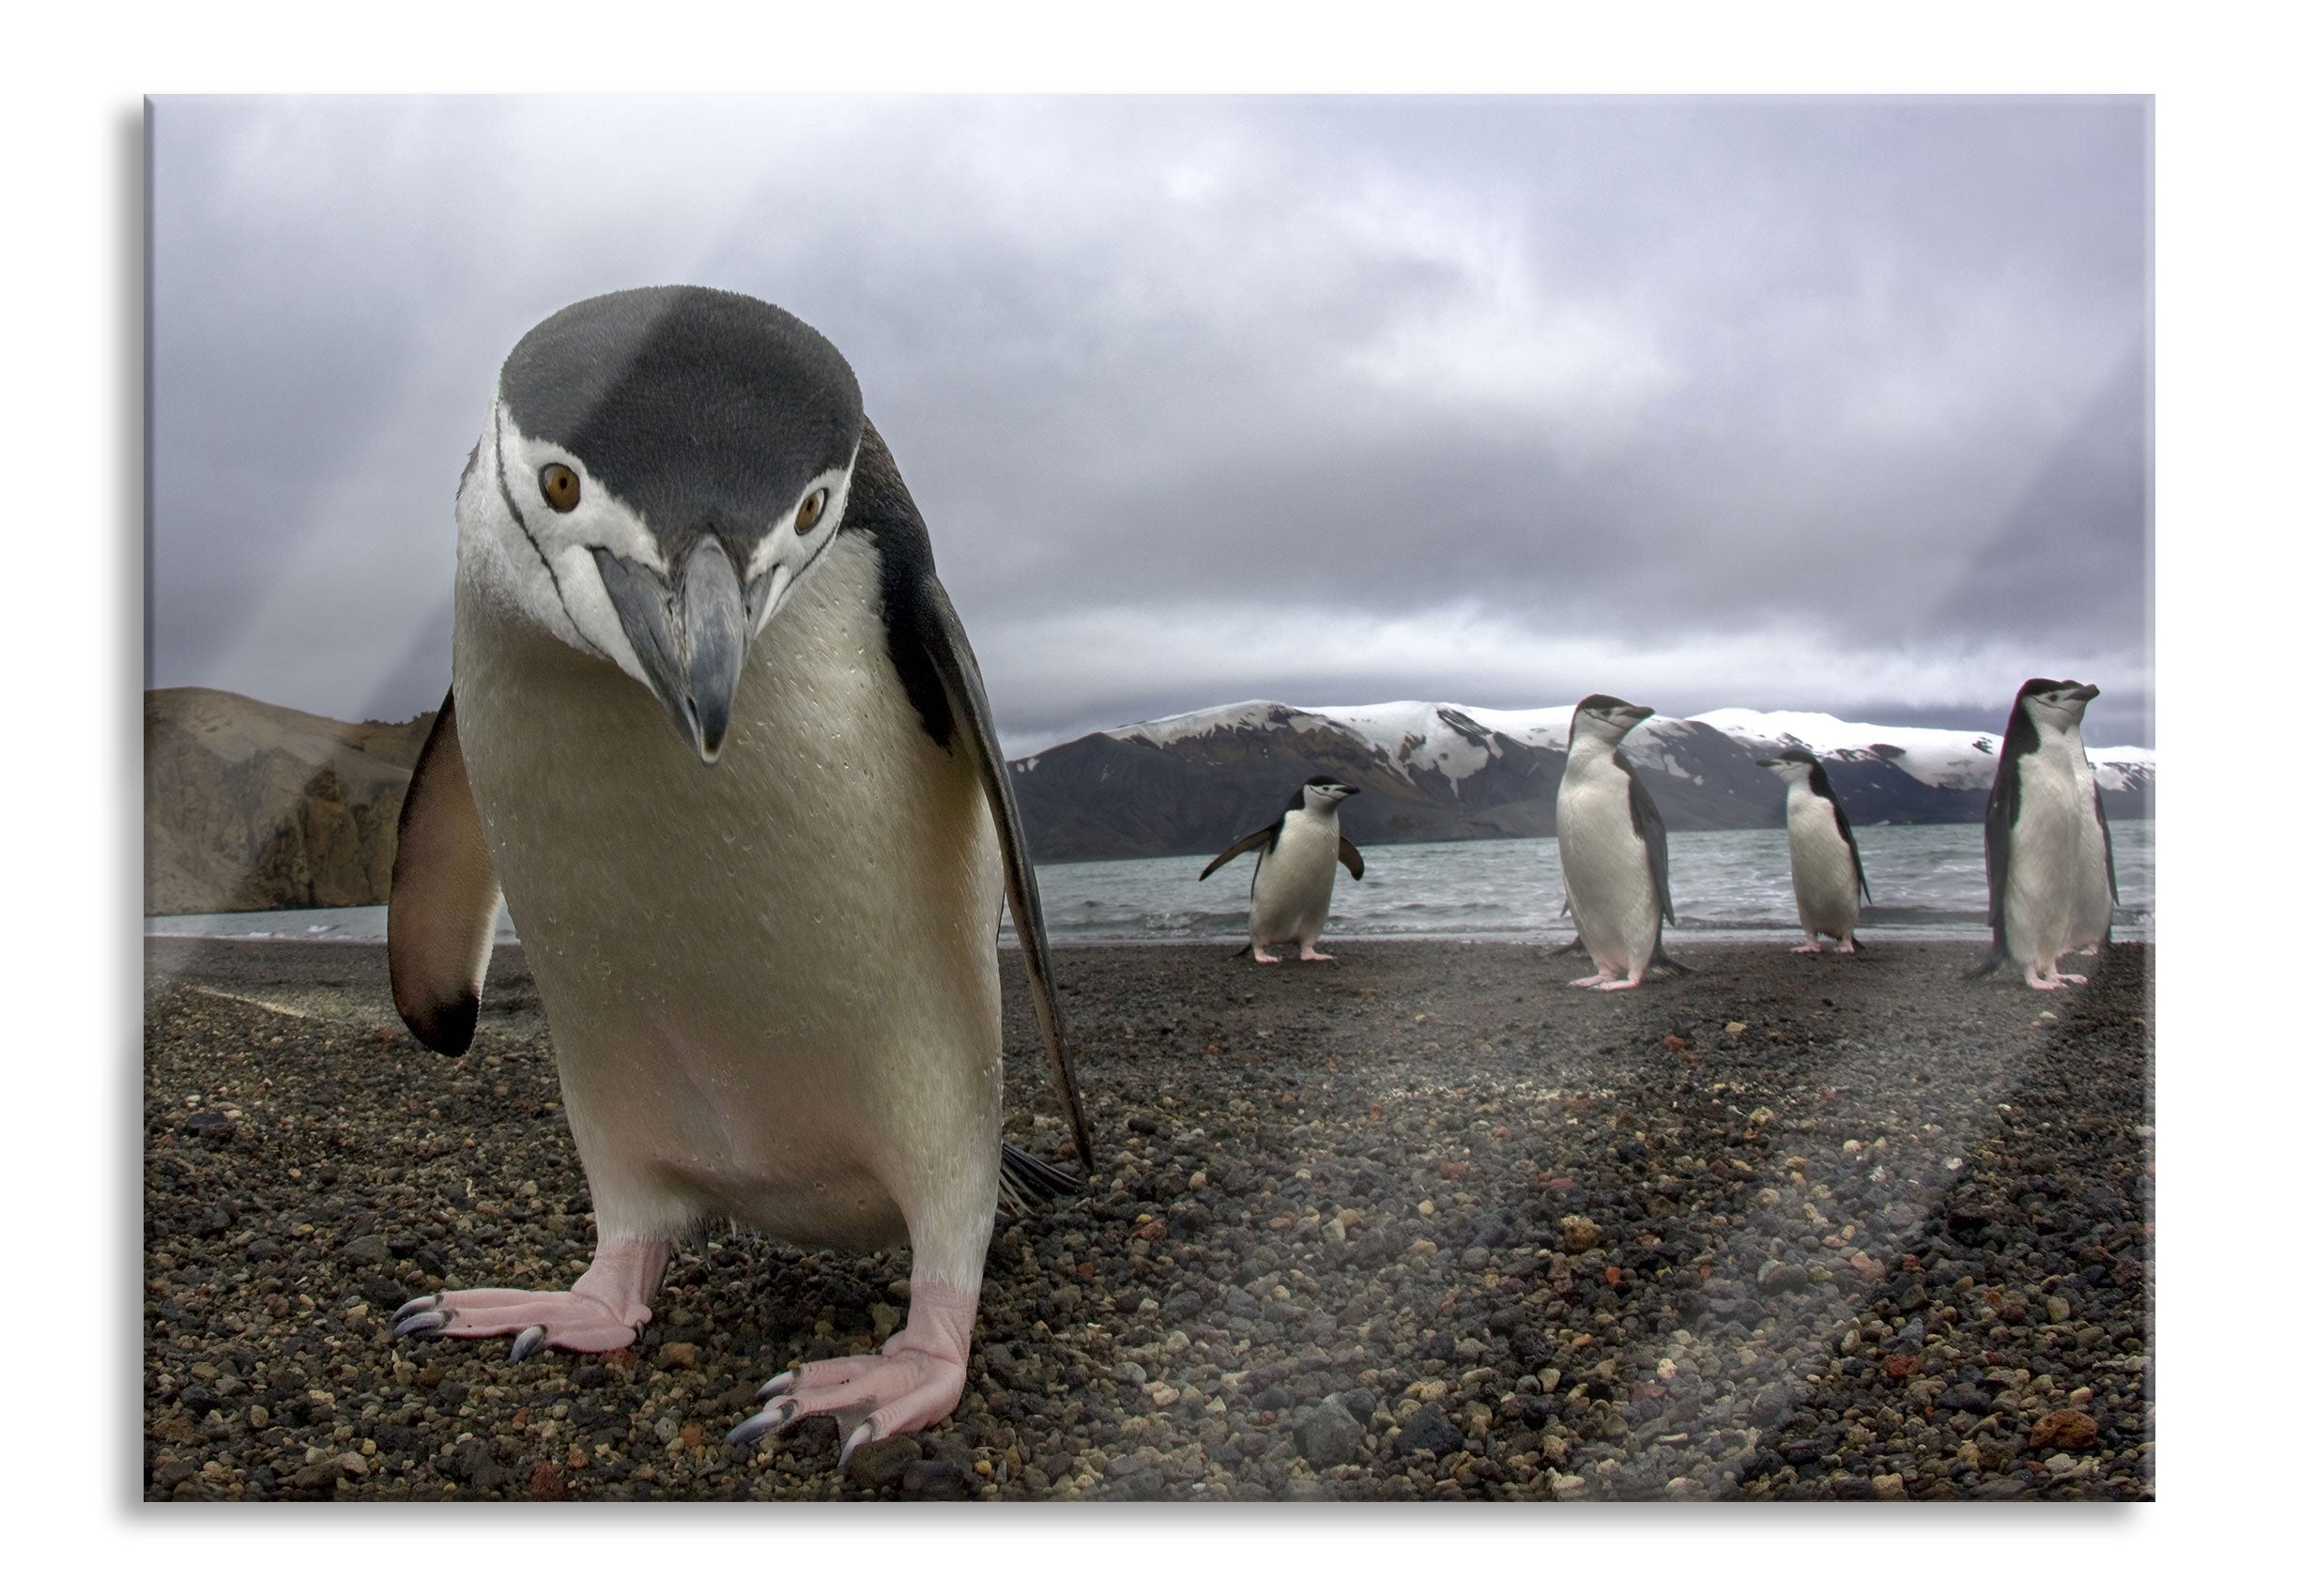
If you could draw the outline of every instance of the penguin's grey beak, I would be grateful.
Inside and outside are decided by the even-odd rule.
[[[2100,690],[2096,684],[2083,684],[2070,695],[2079,702],[2087,702],[2098,697]]]
[[[1778,759],[1769,758],[1760,758],[1754,760],[1758,766],[1769,769],[1777,768],[1786,762]]]
[[[597,565],[628,640],[656,695],[680,728],[693,751],[709,766],[718,761],[731,719],[732,706],[752,633],[743,588],[729,556],[716,537],[699,540],[667,583],[653,572],[604,549],[594,549]]]

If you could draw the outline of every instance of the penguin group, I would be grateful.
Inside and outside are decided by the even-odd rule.
[[[1002,907],[1012,913],[1048,1072],[1081,1171],[1094,1154],[1066,1039],[1037,892],[987,696],[962,625],[936,574],[926,524],[837,348],[790,313],[740,294],[682,286],[613,292],[563,308],[520,337],[502,365],[457,490],[452,681],[405,796],[387,930],[394,1004],[426,1047],[460,1056],[474,1038],[500,902],[512,910],[551,1027],[569,1125],[595,1205],[597,1253],[567,1291],[463,1289],[414,1298],[392,1318],[399,1335],[509,1338],[513,1361],[548,1346],[593,1354],[629,1345],[648,1321],[674,1244],[704,1223],[735,1221],[800,1247],[911,1248],[907,1319],[872,1355],[813,1361],[766,1381],[729,1441],[756,1441],[818,1414],[840,1419],[844,1450],[939,1421],[959,1403],[995,1214],[1080,1189],[1078,1175],[1000,1141],[1004,1067],[997,941]],[[2115,891],[2106,825],[2078,729],[2093,687],[2037,678],[2016,699],[1987,811],[1990,969],[2011,960],[2040,989],[2079,980],[2056,960],[2106,943]],[[1575,705],[1555,814],[1567,903],[1596,972],[1574,985],[1625,990],[1676,963],[1661,937],[1675,923],[1664,820],[1619,744],[1653,710],[1596,693]],[[1200,873],[1254,852],[1248,953],[1319,961],[1338,869],[1366,871],[1339,818],[1357,787],[1321,773]],[[1805,944],[1852,953],[1865,876],[1844,808],[1810,753],[1768,760],[1785,781],[1793,889]]]
[[[2034,678],[2020,687],[2001,746],[1984,828],[1992,950],[1973,977],[2014,962],[2030,986],[2046,990],[2086,979],[2056,966],[2062,957],[2094,955],[2109,941],[2118,891],[2106,814],[2079,731],[2085,708],[2099,689],[2075,681]],[[1657,806],[1619,745],[1654,710],[1594,693],[1574,705],[1555,811],[1558,858],[1577,937],[1560,952],[1586,951],[1597,969],[1572,985],[1609,991],[1637,989],[1651,971],[1692,972],[1663,948],[1662,927],[1677,924],[1669,885],[1666,827]],[[1334,812],[1357,789],[1322,774],[1301,786],[1278,820],[1231,844],[1200,873],[1202,881],[1242,852],[1259,851],[1250,914],[1250,950],[1258,962],[1277,962],[1274,944],[1297,941],[1303,960],[1327,959],[1314,948],[1328,915],[1336,864],[1362,880],[1363,857],[1340,831]],[[1784,782],[1791,891],[1804,940],[1793,952],[1856,954],[1862,900],[1874,901],[1849,817],[1818,757],[1792,745],[1756,760]]]

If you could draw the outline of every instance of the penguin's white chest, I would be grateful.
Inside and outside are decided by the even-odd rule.
[[[791,1241],[869,1247],[899,1238],[921,1204],[994,1202],[1000,1070],[996,934],[1001,895],[998,848],[987,805],[964,760],[930,741],[891,663],[877,609],[877,553],[865,539],[844,539],[752,647],[721,762],[704,768],[648,692],[616,668],[487,611],[485,592],[459,582],[454,679],[464,750],[485,836],[551,1025],[570,1118],[605,1230],[666,1234],[708,1214],[734,1214]]]
[[[2096,944],[2108,933],[2113,908],[2107,840],[2095,809],[2095,775],[2078,743],[2070,755],[2070,771],[2078,812],[2078,844],[2068,944],[2071,949]]]
[[[1793,888],[1802,926],[1808,931],[1841,937],[1852,933],[1858,919],[1858,884],[1851,851],[1837,828],[1834,806],[1801,784],[1788,790],[1786,816]]]
[[[1657,940],[1662,917],[1645,844],[1633,824],[1628,774],[1612,762],[1609,751],[1600,756],[1571,754],[1556,801],[1556,826],[1560,864],[1575,925],[1593,959],[1610,967],[1643,969]]]
[[[1339,850],[1339,822],[1335,815],[1317,816],[1305,809],[1289,813],[1270,852],[1259,862],[1252,889],[1249,933],[1256,944],[1314,939],[1322,929],[1329,913]]]
[[[2034,964],[2049,964],[2066,945],[2076,909],[2076,892],[2083,845],[2082,825],[2090,822],[2089,803],[2080,818],[2076,781],[2062,750],[2052,746],[2018,757],[2019,809],[2011,828],[2004,910],[2006,946],[2015,957]]]

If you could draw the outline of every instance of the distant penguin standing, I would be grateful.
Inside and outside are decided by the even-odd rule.
[[[2068,945],[2062,951],[2090,957],[2110,943],[2113,907],[2121,900],[2116,884],[2112,848],[2096,777],[2083,744],[2081,725],[2090,698],[2075,703],[2075,721],[2068,737],[2072,776],[2078,788],[2079,809],[2090,809],[2090,823],[2081,828],[2080,853]],[[2087,685],[2083,691],[2095,696],[2098,688]]]
[[[1303,961],[1327,961],[1333,957],[1314,949],[1328,915],[1337,859],[1355,879],[1362,879],[1364,865],[1357,849],[1341,834],[1337,812],[1341,804],[1359,789],[1320,774],[1298,788],[1285,810],[1268,825],[1234,841],[1202,870],[1201,882],[1234,858],[1250,850],[1260,850],[1252,883],[1250,920],[1250,951],[1258,963],[1279,963],[1281,957],[1268,950],[1274,945],[1294,942]]]
[[[1572,983],[1602,990],[1635,989],[1649,968],[1683,969],[1661,946],[1661,923],[1676,923],[1668,887],[1665,831],[1658,808],[1618,747],[1621,738],[1654,712],[1608,696],[1593,694],[1579,702],[1572,716],[1566,766],[1555,806],[1558,853],[1579,941],[1599,966],[1597,974]]]
[[[1786,818],[1793,891],[1806,942],[1792,950],[1802,954],[1821,953],[1821,935],[1836,939],[1838,953],[1850,954],[1861,950],[1855,935],[1861,896],[1870,895],[1849,821],[1819,761],[1809,751],[1793,748],[1756,762],[1776,772],[1786,787]]]
[[[2088,855],[2087,832],[2097,828],[2098,797],[2081,789],[2075,773],[2084,758],[2076,729],[2084,705],[2098,690],[2070,680],[2031,679],[2021,686],[2008,721],[1986,811],[1985,844],[1992,944],[1988,959],[1969,974],[1984,976],[2012,959],[2032,988],[2044,990],[2084,982],[2085,976],[2057,971],[2057,959],[2073,943]]]

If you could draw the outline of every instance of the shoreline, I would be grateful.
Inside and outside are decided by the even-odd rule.
[[[1702,973],[1613,995],[1569,989],[1575,969],[1527,943],[1444,938],[1338,940],[1336,965],[1254,967],[1220,943],[1062,944],[1056,967],[1104,1171],[1074,1204],[998,1227],[961,1407],[924,1435],[876,1443],[844,1480],[827,1422],[737,1452],[719,1443],[761,1379],[795,1359],[863,1350],[882,1338],[906,1256],[807,1253],[718,1230],[680,1249],[646,1331],[627,1355],[503,1361],[503,1343],[391,1343],[377,1327],[399,1299],[444,1284],[566,1284],[590,1255],[589,1212],[523,951],[500,944],[473,1056],[455,1062],[421,1051],[391,1013],[380,944],[149,938],[146,948],[146,1495],[167,1497],[1512,1499],[1874,1497],[2145,1499],[2153,1495],[2150,946],[2118,944],[2091,987],[2036,994],[2008,979],[1964,983],[1970,941],[1882,937],[1867,958],[1795,958],[1765,937],[1705,942]],[[1060,1136],[1012,951],[1005,953],[1008,1137],[1058,1155]]]

